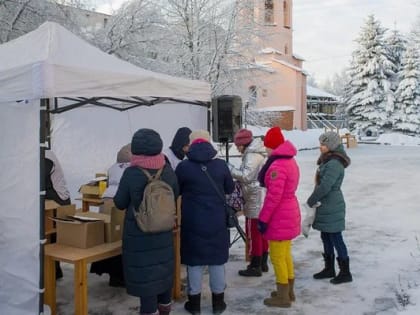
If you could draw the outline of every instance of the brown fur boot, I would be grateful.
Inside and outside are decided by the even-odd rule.
[[[289,295],[289,283],[285,284],[277,283],[277,294],[273,297],[264,299],[264,305],[269,306],[287,308],[291,307],[291,301]]]
[[[288,281],[289,287],[289,297],[291,302],[294,302],[296,299],[294,292],[294,279],[289,279]],[[278,293],[278,291],[272,291],[271,293],[271,297],[276,297]]]

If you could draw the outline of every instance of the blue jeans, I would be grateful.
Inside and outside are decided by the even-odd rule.
[[[144,313],[148,314],[149,313],[153,313],[157,312],[158,308],[158,304],[167,304],[171,303],[171,298],[172,288],[158,295],[148,296],[141,296],[140,299],[140,314]]]
[[[209,282],[210,288],[212,293],[218,294],[224,292],[226,286],[225,279],[225,265],[208,265],[209,275]],[[201,293],[202,279],[203,273],[205,266],[187,266],[187,289],[188,295],[195,295]]]
[[[325,232],[321,232],[321,237],[323,244],[324,249],[324,253],[327,255],[334,255],[334,247],[337,252],[337,257],[343,259],[349,258],[348,257],[348,255],[347,248],[344,242],[341,232],[331,233]]]

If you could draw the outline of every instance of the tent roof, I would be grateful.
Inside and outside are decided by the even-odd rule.
[[[26,99],[34,99],[58,97],[128,97],[133,96],[142,97],[155,97],[208,102],[211,97],[210,85],[205,82],[180,78],[145,70],[104,52],[88,43],[58,24],[51,22],[45,22],[39,28],[12,41],[0,45],[0,101],[10,101]]]

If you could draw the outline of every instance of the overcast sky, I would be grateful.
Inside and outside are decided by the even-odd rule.
[[[304,66],[305,70],[319,82],[324,80],[328,77],[332,77],[334,73],[339,72],[348,65],[351,54],[355,47],[354,40],[357,36],[368,14],[374,14],[384,27],[391,29],[395,28],[404,33],[408,32],[413,26],[416,19],[420,14],[420,0],[298,0],[294,0],[293,20],[294,40],[294,52],[305,59]],[[92,0],[96,3],[97,11],[110,11],[110,4],[115,11],[125,0]]]

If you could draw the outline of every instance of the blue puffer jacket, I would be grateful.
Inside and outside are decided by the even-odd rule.
[[[173,284],[174,260],[173,237],[172,231],[159,233],[144,233],[137,226],[132,209],[134,206],[137,210],[143,197],[143,192],[147,182],[147,178],[139,168],[132,166],[126,169],[122,177],[116,194],[113,201],[118,209],[127,209],[125,218],[123,236],[123,265],[125,282],[128,294],[135,296],[150,296],[157,295],[171,288]],[[170,165],[166,164],[162,173],[161,178],[173,188],[176,198],[179,193],[176,176]],[[158,170],[147,170],[153,175]]]
[[[221,265],[227,262],[229,251],[229,235],[226,223],[226,214],[223,201],[214,189],[205,173],[201,170],[201,165],[205,165],[209,174],[217,184],[219,191],[223,194],[229,194],[233,192],[234,186],[233,180],[225,160],[215,158],[216,152],[210,143],[206,142],[198,143],[192,144],[187,155],[188,159],[181,162],[176,169],[176,173],[182,197],[181,236],[181,263],[192,266],[201,265]]]

